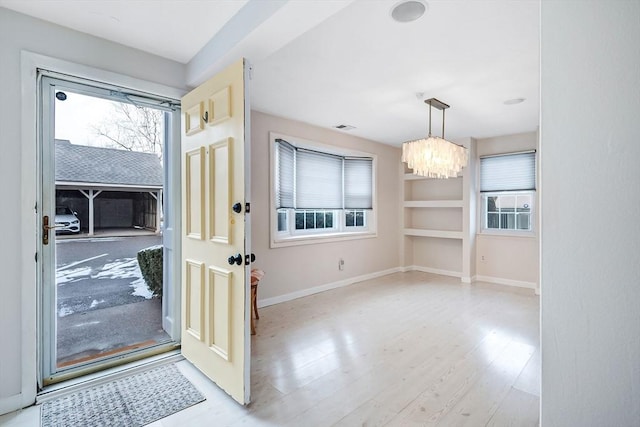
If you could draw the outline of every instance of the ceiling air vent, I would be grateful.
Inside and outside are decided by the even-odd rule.
[[[334,128],[345,131],[349,131],[350,130],[355,129],[355,127],[350,125],[341,124],[339,125],[334,126]]]

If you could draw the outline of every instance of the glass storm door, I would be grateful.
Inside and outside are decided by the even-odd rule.
[[[40,198],[38,206],[41,263],[39,287],[40,386],[137,359],[176,347],[180,332],[178,296],[179,271],[174,267],[174,257],[179,256],[175,224],[180,224],[178,174],[179,151],[171,145],[175,124],[179,122],[179,106],[167,100],[153,98],[121,89],[44,74],[40,78]]]

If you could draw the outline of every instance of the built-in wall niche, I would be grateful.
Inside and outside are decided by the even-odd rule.
[[[402,186],[403,196],[403,224],[404,244],[402,245],[405,267],[422,271],[459,277],[466,283],[470,283],[475,270],[471,256],[474,247],[475,227],[472,218],[475,222],[475,163],[471,160],[459,177],[447,179],[433,179],[414,175],[404,165]],[[469,159],[476,159],[476,145],[474,139],[469,138],[459,142],[469,149]]]
[[[447,207],[445,208],[414,208],[408,210],[408,217],[405,224],[406,228],[417,229],[452,231],[462,231],[462,211],[461,207]]]
[[[404,173],[403,193],[404,227],[403,232],[405,240],[405,265],[421,271],[431,272],[461,277],[463,272],[464,222],[464,205],[465,201],[463,195],[464,177],[445,179],[434,179],[416,176],[410,173]]]
[[[445,200],[462,200],[463,196],[463,182],[462,178],[444,179],[413,179],[411,174],[410,178],[405,180],[405,201],[422,201]]]

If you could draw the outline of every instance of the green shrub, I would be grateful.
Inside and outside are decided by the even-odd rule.
[[[162,298],[163,280],[163,246],[155,246],[147,248],[138,251],[137,258],[142,275],[150,291],[153,293],[154,297]]]

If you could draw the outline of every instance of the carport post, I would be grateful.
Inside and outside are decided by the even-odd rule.
[[[89,213],[89,230],[88,235],[93,237],[94,233],[94,198],[98,196],[102,191],[102,189],[94,193],[94,189],[89,189],[89,194],[82,190],[78,190],[84,195],[88,198],[89,204],[88,215]]]
[[[160,233],[161,229],[161,216],[162,200],[161,193],[162,195],[162,190],[158,190],[155,194],[149,190],[149,194],[156,200],[156,227],[155,231],[156,233]]]

